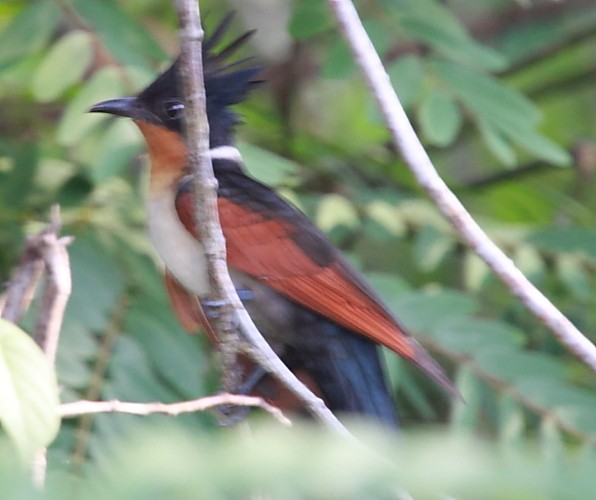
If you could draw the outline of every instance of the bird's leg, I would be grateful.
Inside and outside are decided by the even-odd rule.
[[[241,395],[246,395],[251,393],[255,387],[267,373],[262,367],[257,366],[252,368],[242,382],[235,387],[233,382],[230,387],[224,387],[230,392]],[[234,425],[244,419],[250,411],[249,407],[224,406],[219,408],[220,416],[218,420],[221,426],[229,426]],[[208,320],[215,320],[219,318],[219,309],[227,304],[222,300],[202,300],[201,304],[205,315]],[[241,301],[245,302],[254,299],[254,294],[250,289],[238,288],[237,293]],[[223,368],[227,371],[236,370],[238,366],[228,366]],[[231,375],[227,378],[233,380],[238,377]]]
[[[227,302],[224,300],[201,300],[201,304],[204,312],[207,318],[211,320],[219,318],[219,312],[218,312],[221,307],[225,306]],[[248,289],[237,289],[237,293],[241,301],[243,302],[254,299],[254,295],[252,291]]]
[[[247,416],[250,411],[251,407],[223,406],[219,408],[220,415],[218,419],[219,424],[223,426],[231,426],[236,424],[243,420]],[[232,392],[235,394],[242,395],[249,395],[268,372],[260,366],[255,366],[252,369],[238,388]]]

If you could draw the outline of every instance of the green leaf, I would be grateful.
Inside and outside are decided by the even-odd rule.
[[[523,344],[524,338],[523,333],[510,325],[500,322],[460,316],[446,319],[438,324],[431,332],[434,338],[443,345],[458,352],[475,356],[487,349],[506,349],[513,350],[518,348]]]
[[[516,390],[525,398],[534,403],[546,408],[553,410],[558,406],[572,403],[574,388],[563,381],[554,381],[551,379],[547,379],[540,377],[524,377],[514,384]]]
[[[506,67],[507,61],[502,55],[491,48],[481,45],[469,36],[465,28],[454,13],[454,9],[434,0],[386,0],[382,3],[392,17],[391,21],[413,38],[423,41],[437,52],[454,60],[472,67],[488,70],[500,70]]]
[[[398,438],[386,430],[355,427],[357,444],[314,426],[296,425],[290,432],[275,425],[251,425],[251,440],[242,440],[239,432],[213,433],[199,432],[170,425],[149,424],[138,419],[135,426],[110,448],[99,472],[92,471],[83,487],[87,498],[90,492],[100,492],[93,498],[104,497],[132,500],[154,498],[159,491],[159,498],[185,499],[190,498],[244,498],[255,490],[268,498],[341,499],[370,499],[398,498],[433,499],[451,498],[458,499],[478,498],[478,491],[487,492],[482,498],[497,499],[522,499],[589,498],[593,490],[593,461],[587,461],[576,481],[565,467],[553,475],[545,476],[546,469],[530,453],[518,453],[512,461],[504,460],[486,436],[482,439],[458,433],[401,433]],[[552,495],[554,487],[566,495]]]
[[[120,173],[130,162],[133,157],[139,152],[141,145],[139,132],[132,122],[128,120],[115,120],[108,127],[101,141],[99,152],[90,170],[92,180],[96,184],[100,184],[109,178]]]
[[[196,397],[203,392],[204,385],[201,376],[205,369],[207,363],[196,339],[184,332],[173,317],[168,300],[164,294],[161,304],[151,307],[140,297],[127,314],[125,325],[128,332],[138,341],[150,358],[154,365],[152,372],[159,374],[166,381],[188,399]]]
[[[94,188],[87,178],[79,174],[70,178],[69,180],[62,185],[54,201],[64,207],[79,207],[83,205]]]
[[[437,420],[438,416],[436,409],[433,406],[433,395],[428,393],[423,387],[425,381],[400,357],[393,352],[385,348],[382,350],[385,354],[384,360],[389,374],[391,387],[396,391],[399,390],[408,403],[421,418],[428,421]],[[397,373],[391,374],[392,369]]]
[[[416,261],[421,270],[428,272],[435,270],[446,256],[455,246],[455,241],[450,237],[444,233],[430,226],[426,226],[418,233],[415,244],[415,255]]]
[[[432,68],[450,87],[453,92],[477,115],[478,121],[485,121],[483,133],[491,148],[495,150],[499,156],[507,162],[511,161],[511,155],[499,141],[499,134],[492,133],[486,125],[490,124],[503,136],[516,143],[521,147],[539,157],[557,165],[567,165],[570,161],[570,156],[566,151],[535,130],[542,114],[532,102],[520,93],[508,88],[495,79],[445,61],[437,61],[432,62]]]
[[[455,385],[464,399],[465,404],[459,402],[454,405],[452,414],[451,423],[452,428],[459,430],[473,431],[478,425],[482,410],[483,387],[478,378],[469,367],[464,365],[458,369],[455,381]]]
[[[546,268],[544,260],[542,256],[534,246],[526,244],[519,244],[515,250],[513,255],[513,259],[517,267],[535,284],[541,282],[544,277],[546,272]]]
[[[18,460],[15,460],[15,448],[8,438],[0,434],[0,493],[3,499],[9,500],[48,500],[48,496],[35,485],[31,479],[31,470]]]
[[[0,65],[4,65],[41,49],[45,46],[56,28],[60,18],[60,10],[51,2],[44,0],[38,0],[25,3],[26,7],[15,17],[9,25],[4,28],[0,35]]]
[[[40,153],[36,144],[27,143],[21,144],[17,143],[13,144],[8,144],[0,143],[0,155],[10,157],[12,165],[10,175],[6,176],[0,174],[0,206],[7,207],[3,210],[14,209],[17,207],[25,206],[28,198],[27,194],[32,192],[33,185],[33,181],[37,172]]]
[[[56,368],[59,384],[66,390],[75,391],[73,390],[83,391],[87,388],[92,376],[92,368],[89,362],[94,359],[98,351],[98,345],[96,337],[89,328],[87,328],[83,321],[78,320],[67,314],[64,319],[56,359]]]
[[[354,206],[348,199],[337,194],[330,194],[323,196],[317,208],[316,219],[316,223],[324,232],[329,232],[337,226],[343,226],[349,228],[356,227],[359,223],[358,215]]]
[[[479,291],[491,276],[491,271],[485,262],[472,251],[467,251],[465,254],[463,264],[463,279],[467,290],[474,291]]]
[[[399,210],[394,203],[380,199],[376,199],[367,204],[365,208],[366,214],[370,219],[377,223],[394,236],[402,236],[406,234],[407,229]]]
[[[49,193],[53,193],[58,190],[75,175],[79,167],[73,163],[60,158],[55,158],[43,156],[34,177],[34,184],[37,189],[45,191]]]
[[[508,394],[504,392],[501,396],[498,408],[498,428],[500,441],[508,447],[514,446],[518,447],[523,444],[525,425],[525,418],[524,411],[520,403]]]
[[[436,0],[381,0],[379,1],[388,12],[388,13],[393,14],[400,23],[405,19],[415,19],[432,21],[437,20],[434,24],[453,37],[460,38],[466,35],[465,29],[455,15],[452,10]]]
[[[440,89],[433,89],[421,102],[418,116],[423,133],[430,143],[439,146],[446,146],[452,143],[461,128],[462,120],[462,115],[454,99],[451,95]]]
[[[332,26],[332,19],[330,15],[329,9],[324,0],[302,0],[298,2],[289,23],[289,32],[294,38],[299,40],[309,38],[327,30]]]
[[[537,182],[531,183],[513,182],[509,183],[498,183],[482,194],[483,202],[489,209],[492,217],[506,222],[517,223],[532,223],[537,224],[550,222],[554,214],[555,207],[550,197],[546,195],[545,188]]]
[[[581,301],[587,301],[592,295],[590,284],[588,280],[588,271],[585,260],[581,255],[575,254],[563,254],[556,257],[556,268],[557,274],[569,292],[577,299]]]
[[[67,146],[75,144],[88,134],[91,129],[108,118],[98,114],[87,114],[89,107],[103,100],[123,95],[124,91],[121,72],[113,67],[104,67],[95,73],[93,77],[87,82],[76,96],[69,103],[58,126],[57,139],[61,144]]]
[[[401,23],[401,27],[411,36],[428,44],[439,53],[457,62],[480,69],[495,71],[504,69],[507,65],[507,60],[500,54],[493,49],[479,44],[464,33],[457,35],[445,29],[441,23],[442,19],[426,17],[424,18],[406,18]]]
[[[576,227],[546,227],[531,232],[526,239],[529,243],[538,247],[539,249],[551,252],[576,252],[590,257],[591,258],[596,258],[596,231],[591,229]]]
[[[548,51],[550,47],[557,47],[571,39],[581,38],[592,29],[595,24],[596,15],[595,4],[591,3],[584,8],[572,9],[563,9],[555,15],[537,18],[532,22],[513,25],[504,33],[499,42],[500,49],[513,62],[519,62],[526,61],[530,58]],[[571,48],[567,47],[557,53],[563,56],[566,60],[569,55],[579,44],[573,44]],[[557,55],[553,54],[550,58],[544,58],[543,61],[556,59]],[[564,68],[559,76],[569,74]],[[534,71],[537,65],[532,65],[530,71]],[[543,74],[539,72],[538,77],[543,78]],[[591,56],[593,54],[593,44],[589,44],[592,48]]]
[[[584,401],[577,403],[575,402],[561,405],[555,410],[555,414],[568,426],[576,429],[583,433],[591,435],[592,439],[596,438],[596,423],[594,420],[594,415],[596,412],[596,400],[591,393],[584,392],[583,397]],[[566,392],[578,391],[577,388],[570,386]]]
[[[39,66],[33,78],[31,86],[34,97],[41,102],[48,102],[56,99],[67,89],[82,78],[92,59],[93,53],[92,39],[90,34],[81,30],[75,30],[68,33],[55,43]]]
[[[410,294],[397,300],[393,304],[393,310],[398,318],[411,330],[431,334],[449,319],[466,317],[473,313],[477,306],[475,299],[467,295],[450,290],[437,290],[429,292],[419,292]]]
[[[514,167],[517,160],[516,154],[510,143],[499,130],[486,120],[479,116],[478,116],[476,121],[480,132],[485,144],[494,155],[507,167]]]
[[[153,370],[147,353],[142,350],[142,345],[135,341],[128,335],[118,337],[114,345],[113,354],[110,360],[110,380],[104,385],[102,393],[103,398],[108,399],[114,398],[133,401],[154,401],[173,402],[180,398],[175,391],[166,384],[162,383],[160,374]],[[192,384],[193,380],[188,380],[187,384]]]
[[[562,166],[566,166],[570,164],[572,160],[570,153],[560,146],[548,138],[533,129],[529,129],[520,134],[514,130],[509,131],[505,130],[504,133],[509,136],[511,140],[515,141],[524,149],[530,153],[555,165]]]
[[[508,347],[496,346],[490,346],[476,352],[475,359],[482,368],[482,370],[503,381],[510,383],[516,383],[526,378],[539,377],[556,381],[564,380],[566,373],[565,365],[550,357],[541,353],[513,350]]]
[[[43,353],[27,333],[8,321],[0,319],[0,422],[4,430],[12,439],[24,460],[30,460],[33,455],[52,441],[57,433],[60,421],[57,410],[58,402],[58,390],[55,373]]]
[[[108,324],[112,311],[124,289],[125,283],[123,274],[118,263],[92,233],[85,233],[80,235],[70,247],[70,254],[72,270],[73,288],[79,292],[71,295],[67,308],[67,313],[82,322],[90,329],[97,332],[103,332]]]
[[[264,183],[271,186],[277,186],[285,183],[289,177],[296,175],[300,168],[298,164],[273,152],[248,143],[241,143],[238,147],[245,163],[246,167],[252,176]]]
[[[553,472],[557,470],[561,467],[565,449],[564,438],[558,422],[551,416],[547,416],[541,420],[539,431],[540,443],[542,452],[549,466],[553,468]]]
[[[74,0],[70,3],[72,7],[99,36],[101,42],[111,53],[114,57],[124,65],[137,66],[149,68],[148,61],[165,60],[165,53],[141,23],[138,22],[121,9],[120,5],[111,0]]]
[[[408,225],[421,226],[429,225],[445,231],[451,230],[451,226],[447,223],[442,215],[437,211],[436,207],[432,205],[427,201],[421,198],[411,198],[401,202],[398,207],[399,210],[403,218]]]
[[[583,389],[575,387],[562,381],[555,381],[538,377],[524,379],[515,385],[516,390],[525,398],[533,404],[537,404],[554,413],[565,425],[578,431],[596,436],[596,422],[593,417],[596,412],[596,398],[593,393]]]
[[[402,106],[407,109],[415,102],[422,88],[422,84],[424,77],[424,70],[420,58],[412,55],[408,55],[400,58],[395,62],[391,64],[386,68],[392,83],[399,97]]]
[[[386,302],[392,302],[409,293],[411,293],[411,287],[402,279],[398,276],[391,274],[376,272],[372,272],[370,273],[366,273],[366,277],[372,286]]]
[[[343,39],[344,38],[336,38],[327,52],[326,57],[321,70],[321,75],[326,78],[339,80],[349,78],[353,73],[356,67],[352,58],[349,48]]]
[[[508,124],[514,130],[527,130],[530,125],[536,125],[541,117],[541,113],[531,101],[520,93],[504,85],[497,79],[446,61],[434,60],[431,64],[432,69],[447,83],[455,94],[459,95],[462,100],[476,111],[482,117],[505,129]]]
[[[363,22],[363,26],[376,50],[382,57],[389,48],[394,40],[394,35],[392,31],[388,30],[385,24],[377,21],[374,19],[365,19]]]

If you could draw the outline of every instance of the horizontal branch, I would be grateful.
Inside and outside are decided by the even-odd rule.
[[[87,414],[106,413],[122,413],[136,415],[164,414],[174,416],[184,413],[198,412],[222,406],[258,407],[267,412],[282,424],[290,427],[293,423],[284,415],[282,411],[258,397],[224,393],[212,396],[186,401],[168,404],[159,402],[140,403],[136,402],[123,402],[118,400],[102,401],[91,401],[83,400],[61,404],[59,408],[59,413],[62,418],[72,418]]]

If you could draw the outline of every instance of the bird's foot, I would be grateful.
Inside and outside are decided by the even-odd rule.
[[[206,299],[201,301],[202,308],[205,314],[208,319],[219,319],[219,310],[227,304],[227,300],[210,300]],[[237,289],[237,293],[239,297],[242,302],[246,301],[253,300],[254,296],[253,292],[248,289]]]
[[[245,406],[235,406],[227,405],[219,408],[219,412],[218,421],[221,426],[233,426],[245,419],[252,408]],[[239,387],[233,391],[234,394],[243,395],[247,395],[251,393],[257,385],[268,372],[259,366],[253,369]]]

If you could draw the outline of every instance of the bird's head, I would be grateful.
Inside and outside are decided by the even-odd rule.
[[[208,119],[210,130],[210,148],[231,144],[233,130],[238,121],[238,116],[230,107],[244,100],[251,88],[261,82],[255,78],[260,71],[259,67],[243,67],[244,61],[229,63],[228,58],[249,39],[254,31],[247,32],[217,52],[215,47],[228,29],[232,16],[228,15],[220,24],[213,34],[205,40],[202,47],[203,55],[203,67]],[[176,59],[172,65],[139,94],[135,97],[126,97],[113,99],[101,102],[92,106],[89,111],[128,117],[136,121],[164,127],[171,131],[182,134],[184,127],[183,119],[185,111],[185,105],[180,80],[179,70],[180,60]]]

